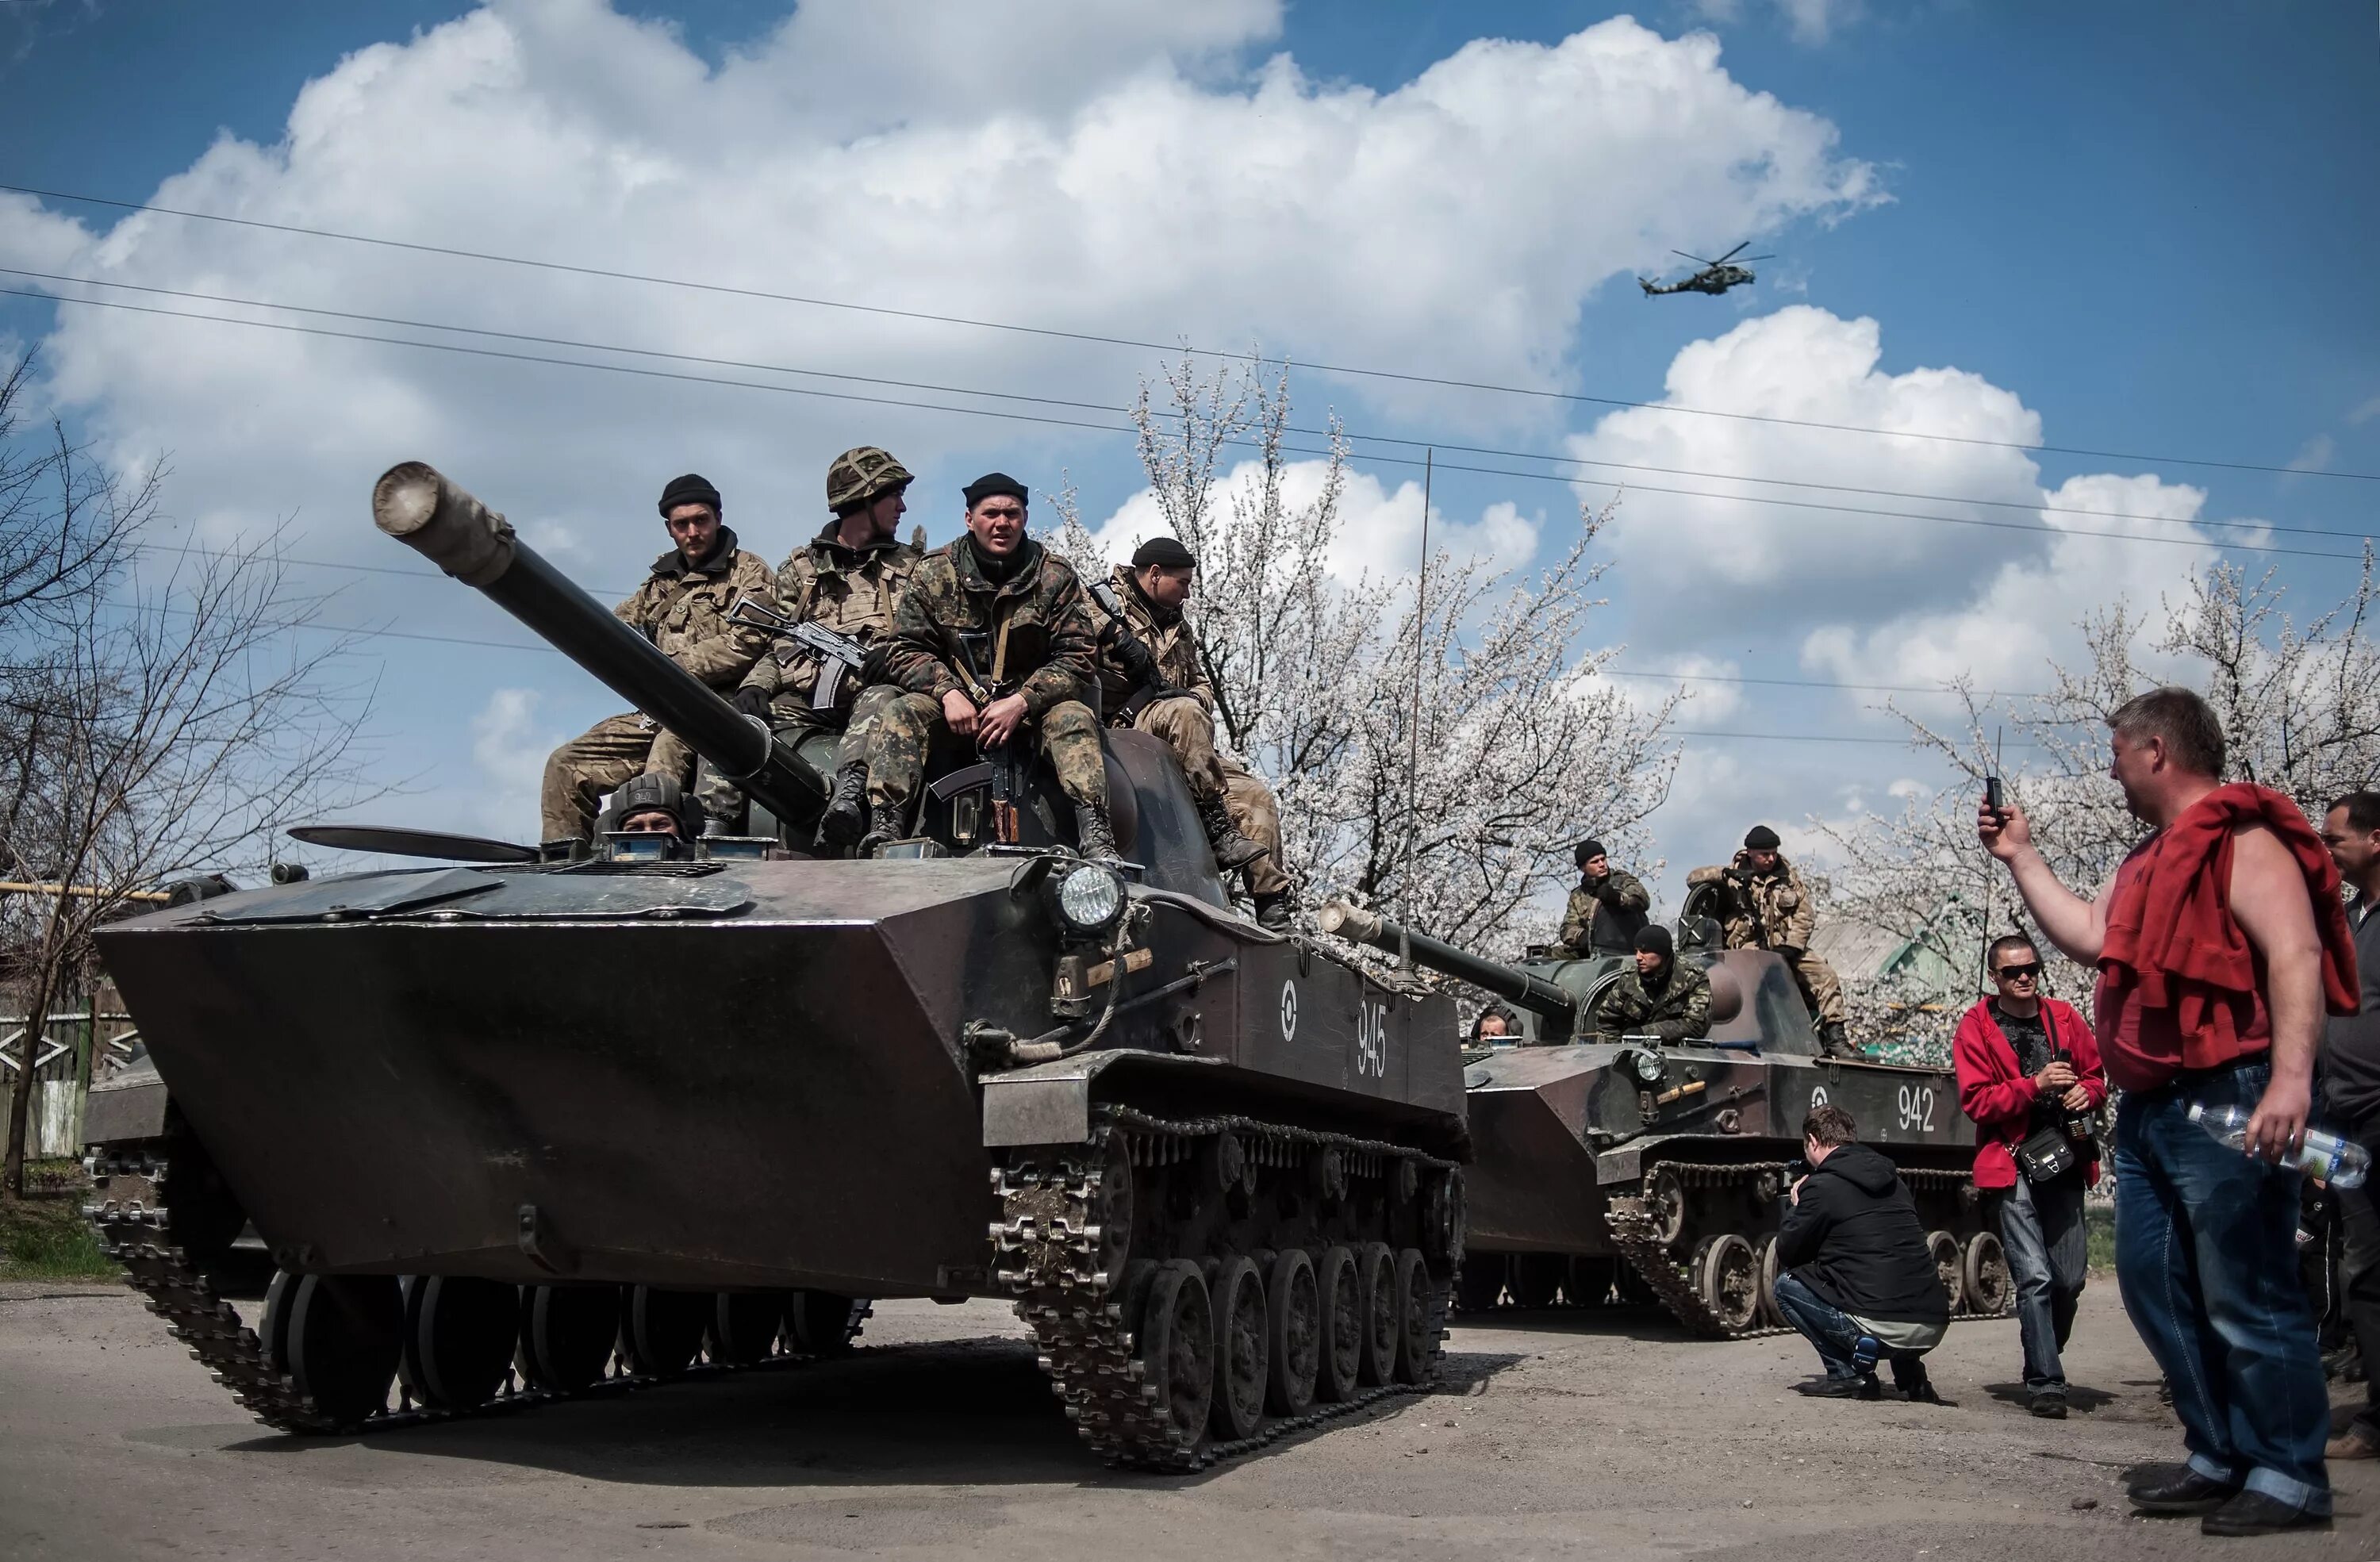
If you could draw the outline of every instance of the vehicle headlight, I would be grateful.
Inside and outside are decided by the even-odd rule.
[[[1123,912],[1126,891],[1122,877],[1111,869],[1094,864],[1083,864],[1064,872],[1056,883],[1055,902],[1061,919],[1071,931],[1086,935],[1101,933],[1112,926]]]
[[[1663,1075],[1663,1061],[1658,1055],[1650,1052],[1637,1052],[1630,1059],[1630,1067],[1641,1083],[1648,1084],[1658,1083]]]

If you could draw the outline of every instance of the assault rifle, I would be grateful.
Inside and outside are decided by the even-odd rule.
[[[765,630],[797,642],[819,658],[819,673],[811,694],[812,709],[826,710],[835,708],[844,673],[863,673],[869,653],[859,642],[812,621],[795,621],[751,598],[739,598],[727,614],[731,622]]]

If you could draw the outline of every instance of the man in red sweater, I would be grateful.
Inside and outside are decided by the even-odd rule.
[[[1961,1021],[1952,1047],[1962,1109],[1979,1128],[1973,1182],[1992,1202],[2014,1285],[2031,1413],[2058,1420],[2067,1415],[2068,1391],[2061,1360],[2088,1271],[2083,1194],[2097,1181],[2096,1147],[2087,1126],[2089,1114],[2107,1099],[2107,1080],[2090,1028],[2070,1004],[2039,996],[2042,959],[2028,938],[2013,934],[1993,942],[1986,958],[1998,996],[1975,1004]],[[2017,1148],[2038,1134],[2037,1143],[2064,1148],[2064,1168],[2041,1176],[2021,1165]]]
[[[2116,1122],[2117,1272],[2128,1312],[2170,1383],[2191,1458],[2181,1475],[2136,1482],[2129,1495],[2142,1512],[2202,1515],[2205,1533],[2241,1536],[2329,1525],[2332,1499],[2324,1456],[2329,1404],[2295,1249],[2301,1145],[2325,1008],[2352,1012],[2356,971],[2335,867],[2290,799],[2253,783],[2222,783],[2226,740],[2211,708],[2191,690],[2165,686],[2127,701],[2109,715],[2111,771],[2131,812],[2154,828],[2095,901],[2068,890],[2032,844],[2029,820],[2016,808],[1979,808],[1978,838],[2010,871],[2036,926],[2069,957],[2099,967],[2095,1030],[2112,1083],[2123,1091]],[[2189,1120],[2192,1107],[2249,1113],[2244,1156]]]

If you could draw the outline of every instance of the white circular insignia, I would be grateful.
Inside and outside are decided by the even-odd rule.
[[[1822,1085],[1812,1089],[1809,1104],[1809,1108],[1814,1111],[1829,1104],[1827,1091]]]
[[[1281,1031],[1284,1041],[1293,1040],[1298,1021],[1298,1000],[1293,979],[1284,982],[1280,1002]]]

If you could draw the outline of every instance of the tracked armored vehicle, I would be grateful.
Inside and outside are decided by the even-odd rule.
[[[1466,1051],[1465,1084],[1475,1156],[1469,1177],[1469,1240],[1458,1302],[1464,1308],[1601,1305],[1613,1298],[1658,1302],[1694,1332],[1718,1338],[1783,1326],[1774,1300],[1776,1233],[1785,1208],[1788,1169],[1802,1157],[1801,1123],[1811,1108],[1830,1102],[1852,1112],[1863,1141],[1888,1155],[1912,1190],[1955,1312],[1997,1314],[2010,1300],[2006,1261],[1972,1186],[1973,1133],[1949,1072],[1821,1058],[1804,1005],[1781,958],[1766,951],[1717,949],[1717,926],[1700,915],[1681,918],[1678,958],[1701,964],[1712,981],[1711,1035],[1704,1041],[1671,1046],[1635,1036],[1617,1046],[1573,1040],[1626,963],[1621,957],[1536,960],[1517,967],[1483,959],[1351,906],[1332,904],[1322,914],[1323,930],[1392,951],[1407,945],[1414,962],[1499,995],[1520,1011],[1516,1044]]]
[[[954,756],[916,835],[877,860],[812,859],[799,834],[687,843],[619,835],[588,858],[400,867],[220,896],[111,926],[100,945],[156,1070],[100,1109],[92,1217],[107,1246],[177,1335],[262,1420],[295,1432],[372,1428],[634,1381],[797,1360],[844,1350],[877,1298],[1013,1298],[1080,1435],[1113,1460],[1181,1469],[1435,1376],[1463,1226],[1464,1097],[1448,999],[1369,974],[1320,942],[1269,933],[1230,909],[1181,774],[1161,743],[1129,732],[1108,733],[1109,788],[1124,867],[1075,854],[1051,777],[1007,756]],[[672,731],[780,820],[817,812],[797,759],[565,579],[466,492],[420,465],[395,467],[374,490],[377,523],[491,598]]]

